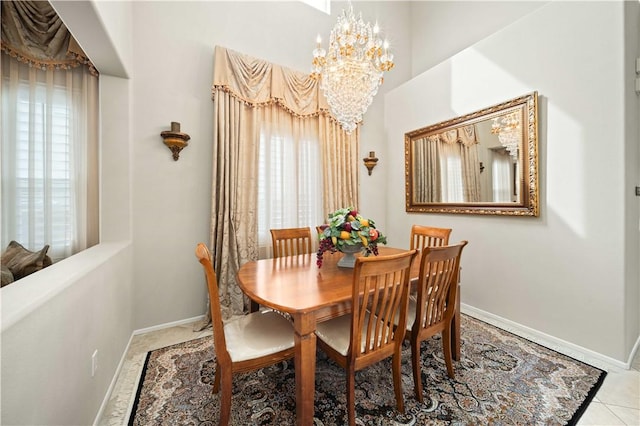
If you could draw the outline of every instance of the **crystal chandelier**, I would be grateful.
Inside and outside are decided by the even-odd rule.
[[[328,53],[321,47],[321,37],[317,37],[317,46],[313,53],[312,77],[320,79],[320,85],[327,99],[330,110],[347,133],[352,133],[371,103],[383,79],[383,73],[393,68],[393,54],[388,52],[388,43],[379,37],[379,26],[363,22],[361,13],[357,20],[350,2],[348,10],[343,10],[331,32]]]
[[[500,117],[493,118],[491,133],[497,135],[499,141],[507,150],[513,159],[517,161],[518,154],[518,150],[522,136],[521,129],[520,111],[516,111]]]

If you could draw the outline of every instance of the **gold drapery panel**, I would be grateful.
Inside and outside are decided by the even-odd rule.
[[[98,72],[71,34],[48,1],[1,1],[2,29],[0,45],[3,52],[15,58],[19,61],[40,69],[68,69],[86,65],[92,75],[97,76]]]
[[[415,201],[424,203],[443,202],[476,202],[480,200],[480,181],[478,165],[478,140],[475,125],[469,125],[446,131],[438,134],[430,135],[415,141],[415,154],[416,170],[421,170],[425,172],[414,177],[414,193]],[[449,180],[442,162],[451,157],[456,157],[460,162],[460,182],[455,182],[462,190],[462,199],[449,199],[446,186],[452,184]]]
[[[310,137],[316,138],[320,144],[323,175],[323,206],[325,215],[338,208],[348,206],[357,207],[358,193],[358,152],[359,132],[345,133],[328,111],[326,100],[319,90],[319,83],[307,74],[293,70],[216,45],[215,51],[212,95],[214,110],[212,210],[211,215],[210,243],[214,264],[218,277],[223,315],[227,317],[243,313],[246,303],[236,281],[237,271],[242,264],[258,258],[258,219],[257,202],[260,135],[285,134],[295,138]]]
[[[321,114],[318,118],[319,126],[319,135],[322,149],[323,179],[323,204],[325,221],[329,213],[341,208],[353,206],[358,210],[359,190],[359,175],[357,171],[359,154],[359,126],[350,134],[345,133],[339,124],[333,117]]]

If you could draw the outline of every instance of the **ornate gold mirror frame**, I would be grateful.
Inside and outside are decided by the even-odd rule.
[[[406,212],[526,216],[539,216],[538,193],[538,118],[537,91],[466,115],[405,133],[405,156]]]

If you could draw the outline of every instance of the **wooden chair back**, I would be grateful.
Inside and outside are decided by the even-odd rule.
[[[422,250],[426,247],[437,247],[449,245],[449,239],[452,229],[450,228],[441,228],[418,225],[413,225],[411,230],[410,245],[410,249]]]
[[[411,332],[430,336],[442,330],[443,324],[452,320],[455,309],[455,300],[457,295],[461,253],[468,241],[463,241],[455,245],[439,247],[426,247],[423,252],[421,260],[416,305],[416,318]]]
[[[312,247],[311,232],[309,227],[304,228],[296,228],[274,229],[270,230],[272,238],[273,256],[275,258],[312,253]]]
[[[380,256],[358,257],[354,269],[352,305],[351,339],[348,357],[352,363],[356,366],[356,370],[366,365],[370,365],[391,355],[396,351],[400,351],[400,347],[404,337],[406,326],[406,315],[410,282],[410,273],[411,265],[417,251],[412,250],[399,254]],[[393,326],[394,320],[398,316],[400,320],[397,328]]]
[[[206,278],[209,297],[209,302],[214,342],[214,349],[219,362],[231,363],[231,359],[226,347],[226,342],[224,332],[220,302],[219,291],[216,274],[213,268],[211,256],[210,252],[206,245],[202,243],[198,243],[195,252],[197,258],[203,267]]]

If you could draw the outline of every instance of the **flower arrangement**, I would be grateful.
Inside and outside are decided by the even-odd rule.
[[[325,224],[320,227],[322,231],[319,234],[319,247],[317,253],[317,263],[318,267],[322,267],[323,254],[327,251],[333,252],[342,251],[345,246],[361,246],[365,251],[365,256],[372,254],[377,255],[378,251],[377,244],[386,244],[386,237],[376,229],[375,224],[373,220],[362,217],[355,209],[350,207],[338,209],[328,215],[328,224]]]

